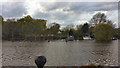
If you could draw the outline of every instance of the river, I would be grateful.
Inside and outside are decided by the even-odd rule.
[[[93,40],[89,40],[75,41],[70,41],[66,42],[63,40],[56,40],[58,41],[53,41],[49,42],[45,41],[41,42],[37,41],[36,42],[20,41],[10,42],[12,41],[3,41],[2,44],[2,55],[3,57],[2,62],[3,66],[36,66],[34,62],[34,61],[37,55],[38,56],[42,55],[44,56],[48,59],[47,60],[46,66],[79,66],[84,65],[89,63],[93,63],[97,64],[114,66],[118,65],[118,40],[115,40],[109,43],[97,43]]]

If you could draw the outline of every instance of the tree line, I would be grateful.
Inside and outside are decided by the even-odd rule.
[[[72,35],[74,35],[74,36],[76,40],[82,40],[84,36],[89,36],[91,33],[95,35],[95,37],[98,40],[102,38],[105,38],[100,35],[106,34],[104,36],[108,36],[108,37],[104,37],[108,39],[108,37],[109,37],[109,40],[111,37],[115,37],[120,39],[120,28],[116,28],[114,27],[114,24],[112,24],[114,22],[111,21],[106,19],[106,15],[104,13],[98,13],[93,16],[92,19],[89,21],[89,23],[86,22],[85,24],[82,25],[82,24],[76,26],[75,28],[74,25],[70,24],[65,27],[61,29],[60,29],[61,26],[60,26],[60,24],[54,22],[54,23],[49,24],[49,27],[47,27],[47,20],[44,20],[44,19],[34,19],[34,18],[32,18],[30,15],[24,17],[16,20],[15,19],[8,19],[6,21],[4,21],[4,18],[2,16],[0,16],[0,21],[2,23],[2,38],[3,40],[46,40],[48,38],[48,36],[54,35],[54,39],[60,39],[60,37],[62,37],[62,36],[68,36],[69,35],[69,31]],[[111,36],[109,37],[107,34],[109,34]],[[103,25],[100,25],[100,24],[103,24]],[[108,30],[110,30],[108,31]],[[99,31],[97,32],[97,31]],[[104,25],[105,24],[105,25]]]

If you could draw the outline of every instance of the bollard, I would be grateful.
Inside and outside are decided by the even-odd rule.
[[[46,57],[42,56],[38,56],[35,60],[35,64],[36,64],[38,68],[43,68],[46,62]]]

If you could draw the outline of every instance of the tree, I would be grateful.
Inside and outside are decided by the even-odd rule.
[[[84,25],[78,25],[75,27],[77,28],[75,33],[74,31],[75,35],[74,33],[75,39],[79,40],[83,40],[83,35],[81,29],[83,26]]]
[[[118,37],[116,38],[120,39],[120,27],[119,29],[118,27],[117,32]]]
[[[3,33],[3,38],[7,40],[10,40],[14,38],[15,39],[21,39],[21,40],[25,39],[29,36],[30,37],[34,37],[34,38],[43,35],[41,34],[45,34],[46,30],[46,20],[42,19],[34,19],[30,16],[29,15],[23,18],[18,19],[17,21],[14,19],[7,19],[7,21],[4,21],[2,25],[3,25],[2,30],[3,30],[2,35]]]
[[[73,29],[74,25],[72,24],[67,25],[66,27],[62,28],[62,34],[66,36],[70,35],[73,35],[74,27]],[[72,33],[73,34],[71,34],[71,33]]]
[[[83,25],[77,25],[76,28],[73,28],[73,25],[71,24],[72,25],[68,25],[62,29],[62,35],[66,36],[71,35],[73,36],[74,35],[75,40],[83,40],[83,37],[81,33],[81,29]]]
[[[95,26],[102,23],[104,24],[108,24],[113,26],[112,21],[106,19],[107,16],[103,13],[98,13],[96,14],[95,14],[89,22],[91,26]]]
[[[70,30],[70,29],[74,29],[74,25],[72,24],[70,24],[65,27]]]
[[[67,36],[69,32],[69,29],[66,27],[62,28],[61,31],[63,36]]]
[[[47,21],[43,19],[34,19],[30,16],[29,15],[25,17],[18,20],[17,22],[21,23],[21,28],[22,32],[20,33],[25,34],[30,34],[28,35],[32,34],[37,35],[38,34],[39,35],[45,33],[43,32],[46,28],[46,23]]]
[[[17,28],[17,24],[15,20],[16,19],[7,19],[7,21],[6,21],[1,25],[3,25],[2,30],[3,38],[10,40],[12,39],[13,40],[15,36],[19,34],[18,32],[20,31],[18,29],[20,28]]]
[[[4,20],[2,16],[0,16],[0,23],[3,23],[3,19]]]
[[[115,37],[119,39],[120,39],[120,28],[114,28],[113,33],[113,37]]]
[[[34,30],[36,30],[36,34],[45,34],[46,28],[47,28],[46,25],[47,20],[41,19],[34,19]]]
[[[88,23],[86,23],[82,26],[81,31],[83,35],[86,35],[88,33],[89,27]]]
[[[73,30],[71,28],[69,31],[69,36],[73,36]]]
[[[4,17],[0,16],[0,41],[2,37],[2,28],[3,18]]]
[[[20,30],[20,35],[24,36],[27,35],[33,34],[33,25],[34,21],[32,17],[29,15],[26,16],[17,20],[17,24],[18,22],[20,26],[19,30],[20,28],[19,32]]]
[[[77,25],[76,28],[78,31],[81,31],[81,29],[83,25],[79,24],[81,25]]]
[[[50,24],[53,25],[48,29],[50,29],[50,33],[54,34],[58,34],[58,33],[60,30],[60,24],[53,22],[55,23]]]
[[[111,25],[107,24],[97,24],[99,25],[95,26],[94,30],[95,40],[99,42],[106,42],[111,41],[113,28],[112,27]]]

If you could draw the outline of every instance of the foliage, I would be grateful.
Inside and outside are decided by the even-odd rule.
[[[99,42],[106,42],[111,41],[113,28],[112,27],[111,25],[107,24],[97,24],[99,25],[95,26],[94,30],[95,40]]]
[[[103,13],[97,13],[97,15],[96,13],[90,21],[88,25],[88,23],[86,23],[82,25],[77,25],[75,29],[73,24],[70,24],[61,29],[60,28],[60,24],[53,22],[55,23],[48,24],[51,25],[47,27],[46,24],[47,20],[41,19],[35,19],[33,18],[29,15],[24,17],[17,20],[13,19],[7,19],[5,22],[2,16],[0,16],[0,22],[2,22],[2,36],[3,34],[2,38],[6,40],[15,40],[19,39],[24,40],[30,38],[34,39],[36,40],[40,38],[40,39],[44,37],[45,39],[51,34],[52,34],[57,37],[61,36],[60,35],[65,37],[66,36],[70,35],[74,35],[74,38],[77,40],[82,40],[83,38],[83,36],[89,35],[91,33],[95,33],[95,36],[96,40],[101,41],[103,40],[106,41],[110,40],[110,36],[111,38],[113,33],[113,37],[115,37],[120,38],[120,29],[114,28],[114,31],[112,31],[111,26],[113,26],[112,21],[106,19],[106,15]],[[93,22],[95,25],[96,26],[90,26]],[[108,32],[108,36],[107,34]],[[103,37],[104,36],[106,37]]]
[[[10,40],[25,39],[30,36],[33,37],[39,36],[37,37],[42,36],[40,35],[46,33],[44,32],[46,29],[46,20],[40,19],[34,19],[30,16],[29,15],[25,17],[17,20],[17,21],[14,19],[8,19],[8,20],[3,22],[2,25],[3,25],[2,29],[3,33],[2,31],[3,35],[3,39]]]
[[[117,38],[120,39],[120,28],[118,28],[117,31]]]
[[[76,41],[77,40],[83,40],[83,36],[81,30],[81,29],[83,25],[77,25],[76,28],[74,28],[68,25],[69,26],[64,27],[61,31],[62,31],[62,35],[68,36],[69,35],[73,35]]]
[[[120,39],[120,28],[114,28],[113,33],[113,37]]]
[[[86,23],[82,26],[81,31],[84,36],[87,35],[88,31],[89,31],[89,27],[88,23]]]
[[[83,36],[82,33],[79,32],[81,31],[75,30],[73,32],[75,40],[83,40]]]
[[[98,13],[96,14],[95,14],[89,22],[91,26],[95,26],[102,23],[104,24],[108,24],[112,26],[114,26],[111,20],[107,20],[106,18],[107,16],[103,13]]]
[[[61,29],[62,35],[67,36],[69,32],[69,29],[66,27],[65,27]]]
[[[69,36],[73,36],[74,34],[73,35],[73,30],[71,28],[69,31]]]
[[[0,23],[4,22],[3,21],[3,17],[1,15],[0,17]]]
[[[52,25],[49,29],[49,33],[52,34],[56,35],[56,33],[57,35],[60,30],[60,24],[56,23],[55,23],[50,24]]]

